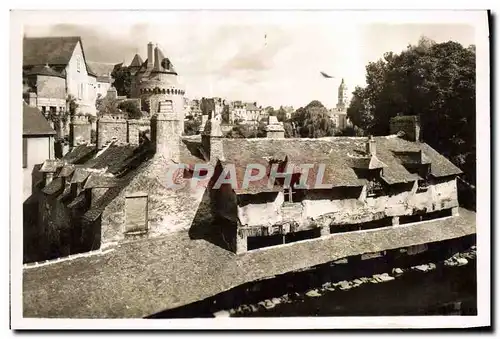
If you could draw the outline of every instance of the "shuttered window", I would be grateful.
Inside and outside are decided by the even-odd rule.
[[[148,219],[147,211],[148,207],[148,199],[147,195],[135,194],[137,195],[126,196],[126,227],[125,232],[143,232],[147,231],[148,227],[147,219]]]
[[[27,138],[23,138],[22,148],[23,154],[23,168],[27,168],[27,158],[28,158],[27,154],[28,150],[27,149],[28,147]]]

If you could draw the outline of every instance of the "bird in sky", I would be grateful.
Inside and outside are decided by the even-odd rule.
[[[334,76],[329,75],[324,72],[320,71],[322,72],[320,72],[323,77],[326,78],[334,78]]]

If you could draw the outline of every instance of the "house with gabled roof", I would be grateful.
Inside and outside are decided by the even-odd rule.
[[[96,114],[95,100],[96,96],[97,76],[87,63],[81,38],[76,37],[25,37],[23,41],[23,78],[25,83],[27,100],[28,104],[38,107],[44,112],[51,110],[55,112],[66,109],[66,100],[69,95],[75,98],[78,105],[78,112],[84,114],[88,113],[94,115]]]

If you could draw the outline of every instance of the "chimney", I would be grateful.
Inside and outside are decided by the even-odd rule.
[[[418,116],[397,116],[390,119],[390,134],[401,134],[401,137],[409,141],[420,141],[420,122]]]
[[[201,132],[203,132],[207,123],[209,116],[207,115],[202,115],[202,119],[201,124],[199,130]]]
[[[283,124],[279,122],[278,121],[276,116],[269,116],[268,119],[268,124],[266,127],[266,137],[269,138],[285,138],[285,132]]]
[[[369,136],[368,140],[366,144],[366,153],[370,156],[376,156],[376,143],[373,137],[374,136]]]
[[[111,99],[117,99],[117,91],[115,87],[113,86],[111,86],[108,90],[106,96],[106,98]]]
[[[152,69],[153,67],[153,57],[154,59],[153,52],[153,43],[151,42],[148,43],[147,58],[147,69]]]
[[[46,172],[45,175],[45,186],[46,186],[52,182],[54,175],[54,173],[52,172]]]
[[[37,107],[37,94],[34,92],[29,92],[28,95],[28,105],[33,107]]]
[[[167,160],[171,160],[175,162],[179,162],[180,156],[180,145],[182,132],[181,125],[178,115],[174,112],[172,100],[159,101],[159,111],[151,120],[151,138],[155,145],[156,150],[156,154],[161,155]]]
[[[71,117],[70,126],[70,136],[69,140],[71,149],[75,147],[80,144],[85,144],[91,142],[91,124],[87,116],[81,115],[75,115]]]
[[[153,69],[156,71],[160,71],[161,69],[160,62],[161,64],[159,48],[156,46],[154,50],[154,64]]]
[[[214,166],[217,159],[224,159],[222,142],[223,136],[222,131],[220,126],[221,122],[221,115],[217,115],[213,117],[206,122],[204,130],[202,133],[202,147],[204,151],[209,158],[209,162]]]

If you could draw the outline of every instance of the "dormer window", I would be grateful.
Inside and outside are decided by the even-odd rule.
[[[416,174],[422,179],[418,180],[418,184],[417,193],[427,192],[429,184],[430,169],[430,165],[428,164],[421,164],[411,165],[407,164],[405,166],[409,173]]]

